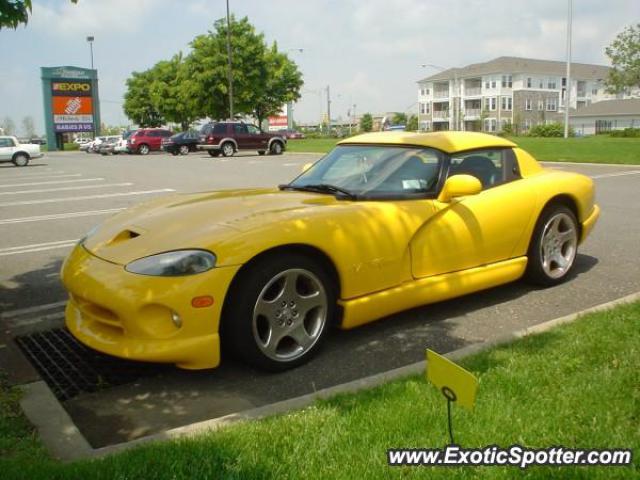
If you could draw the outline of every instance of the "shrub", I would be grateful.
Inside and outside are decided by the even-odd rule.
[[[540,124],[535,126],[531,128],[528,135],[532,137],[564,137],[564,125],[560,123],[552,123],[550,124]],[[569,131],[569,136],[573,137],[575,134],[574,130],[570,126]]]
[[[625,137],[636,138],[640,137],[640,128],[626,128],[623,130],[614,130],[610,132],[609,133],[611,137]]]

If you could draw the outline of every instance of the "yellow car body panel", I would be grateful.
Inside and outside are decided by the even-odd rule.
[[[219,324],[228,289],[241,268],[261,254],[278,249],[307,248],[322,256],[334,266],[339,284],[339,303],[343,309],[341,328],[351,328],[409,308],[458,296],[516,280],[525,272],[529,245],[537,220],[547,203],[560,195],[574,204],[583,242],[600,215],[593,196],[593,181],[586,176],[542,168],[530,155],[507,140],[489,135],[455,132],[424,134],[386,132],[358,136],[341,141],[340,145],[364,144],[423,145],[451,153],[479,148],[513,148],[522,178],[443,203],[436,198],[396,200],[352,200],[325,194],[273,189],[249,189],[173,195],[147,202],[109,218],[73,252],[62,267],[62,279],[70,295],[65,323],[79,340],[97,350],[125,358],[174,363],[183,368],[215,367],[220,361]],[[213,252],[217,258],[216,267],[204,273],[179,277],[155,277],[127,272],[125,265],[144,256],[181,249],[201,249]],[[192,298],[203,295],[213,296],[215,305],[207,308],[192,308]],[[171,322],[172,311],[180,315],[181,327]]]

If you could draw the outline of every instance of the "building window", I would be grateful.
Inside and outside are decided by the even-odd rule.
[[[425,114],[425,104],[421,103],[419,105],[419,110],[420,114]]]
[[[423,87],[421,90],[420,88],[419,94],[422,96],[426,95],[425,94],[425,90]]]
[[[492,77],[491,80],[491,88],[496,88],[497,84],[496,78],[494,77]]]
[[[502,84],[501,84],[503,88],[512,88],[512,75],[503,75],[502,78]]]
[[[544,88],[544,80],[545,79],[541,78],[539,80],[539,88],[542,89]]]
[[[524,130],[527,131],[531,128],[532,124],[532,123],[531,119],[525,119],[524,126]]]
[[[531,88],[532,86],[532,78],[530,77],[527,78],[527,82],[526,84],[527,88]]]
[[[512,110],[512,97],[503,96],[502,98],[501,96],[501,110],[510,111]]]
[[[495,111],[497,108],[497,98],[495,97],[490,97],[486,99],[485,107],[488,106],[488,110]]]
[[[532,110],[532,101],[530,98],[526,98],[525,101],[525,110],[530,111]]]
[[[425,108],[426,114],[430,114],[431,112],[430,106],[431,104],[429,102],[425,104]]]
[[[544,102],[543,100],[539,100],[538,103],[538,111],[543,111],[544,109]]]
[[[594,95],[594,96],[598,94],[598,90],[599,89],[596,88],[592,89],[592,95]]]
[[[488,77],[485,81],[485,89],[489,89],[490,87],[490,81]]]
[[[549,79],[548,77],[547,88],[550,89],[556,89],[556,79],[552,77],[550,77]]]
[[[557,98],[547,98],[546,103],[546,110],[549,111],[556,111],[557,109]]]

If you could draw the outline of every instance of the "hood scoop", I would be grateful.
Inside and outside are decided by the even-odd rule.
[[[130,240],[137,237],[141,235],[141,233],[130,229],[125,229],[119,233],[108,242],[107,245],[115,245],[127,240]]]

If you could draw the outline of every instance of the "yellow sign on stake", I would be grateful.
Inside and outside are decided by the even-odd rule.
[[[431,350],[427,349],[426,353],[427,365],[427,369],[426,373],[427,379],[439,389],[447,399],[461,406],[472,410],[474,406],[479,382],[477,378],[471,373],[445,357]]]

